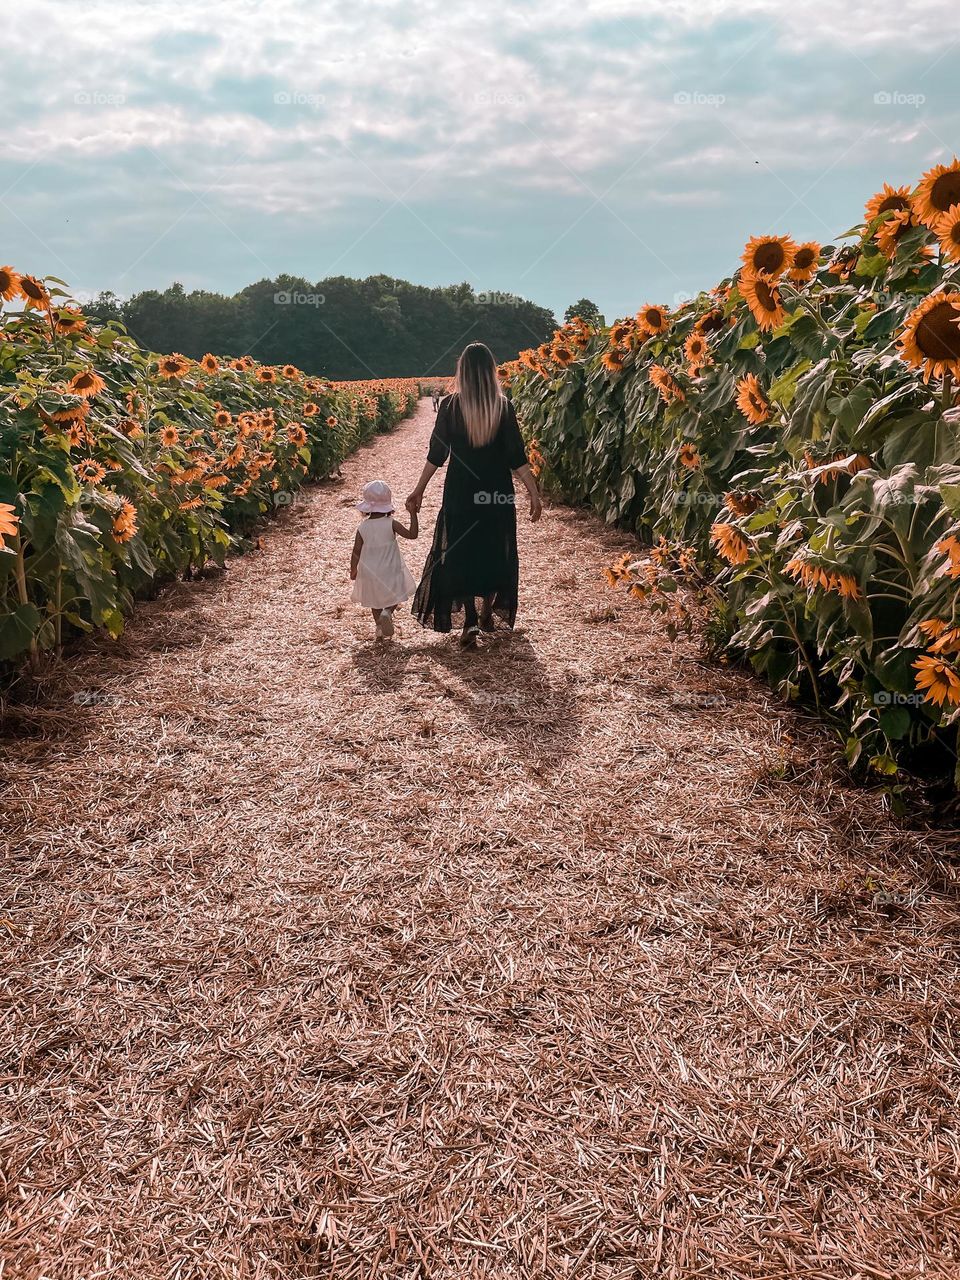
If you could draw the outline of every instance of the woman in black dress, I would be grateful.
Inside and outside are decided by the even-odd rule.
[[[463,613],[461,644],[474,649],[479,631],[494,631],[497,616],[513,627],[517,611],[519,571],[513,474],[518,475],[529,495],[531,521],[538,520],[543,510],[538,488],[527,459],[514,408],[501,391],[494,356],[483,343],[473,343],[464,350],[458,363],[454,393],[442,400],[420,482],[405,502],[409,512],[419,511],[428,482],[439,467],[448,462],[442,505],[438,516],[433,543],[413,603],[413,612],[423,625],[443,633],[451,630],[454,618]]]

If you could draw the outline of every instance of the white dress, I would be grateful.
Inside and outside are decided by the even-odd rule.
[[[393,517],[388,515],[380,518],[363,520],[358,531],[362,544],[357,574],[351,599],[364,607],[375,609],[389,608],[409,598],[415,592],[416,584],[403,559],[393,528]]]

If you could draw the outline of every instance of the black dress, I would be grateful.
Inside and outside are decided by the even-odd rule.
[[[513,405],[505,399],[498,431],[490,443],[477,448],[470,443],[456,394],[442,400],[428,451],[428,460],[438,468],[448,461],[442,505],[438,515],[433,543],[411,609],[423,625],[444,633],[451,630],[454,616],[477,597],[494,597],[493,612],[512,627],[517,613],[519,572],[516,532],[516,512],[512,472],[527,464],[526,452]]]

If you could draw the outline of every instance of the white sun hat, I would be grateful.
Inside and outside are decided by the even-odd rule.
[[[389,514],[395,510],[390,486],[382,480],[375,480],[363,485],[361,500],[357,505],[357,509],[361,512],[367,514],[375,513],[380,514]]]

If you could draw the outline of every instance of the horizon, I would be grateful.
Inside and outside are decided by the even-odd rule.
[[[7,122],[0,148],[0,202],[7,219],[4,255],[23,272],[62,277],[79,298],[109,290],[123,297],[172,284],[231,296],[256,279],[393,276],[430,289],[466,280],[479,292],[511,292],[561,315],[576,298],[591,297],[608,319],[695,294],[731,273],[749,236],[773,231],[830,243],[859,218],[864,203],[884,182],[914,184],[923,170],[954,155],[960,112],[943,40],[952,12],[942,0],[925,0],[906,15],[889,0],[826,13],[808,0],[782,12],[772,0],[654,3],[638,17],[623,0],[492,10],[484,23],[426,0],[407,7],[380,0],[361,14],[329,0],[316,11],[301,0],[280,0],[268,31],[252,1],[201,0],[186,13],[174,0],[123,6],[120,24],[114,0],[95,0],[81,12],[46,0],[28,0],[8,21],[8,74],[0,94]]]

